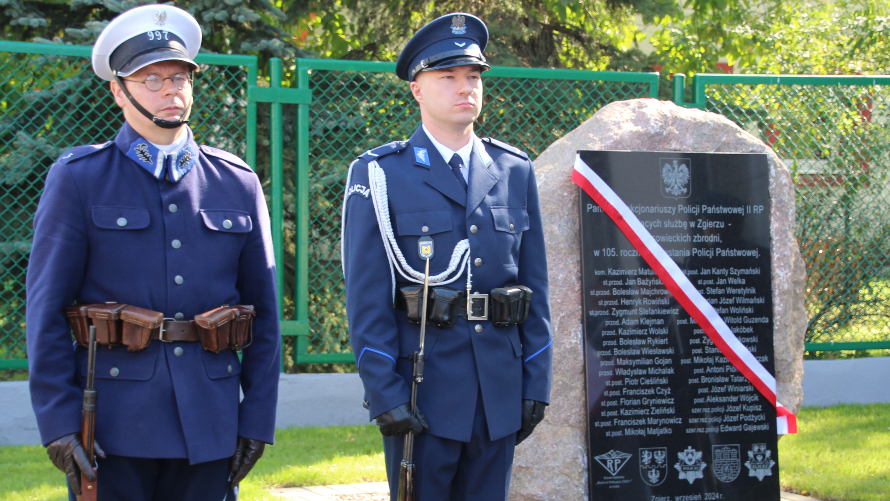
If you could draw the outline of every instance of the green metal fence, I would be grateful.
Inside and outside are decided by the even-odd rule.
[[[407,85],[395,77],[393,63],[361,62],[303,59],[296,64],[298,89],[308,89],[312,96],[312,103],[299,105],[297,120],[297,217],[294,224],[297,249],[307,248],[306,254],[295,258],[299,299],[294,307],[293,322],[285,322],[288,332],[297,334],[296,362],[354,362],[349,341],[344,306],[344,291],[340,265],[339,242],[340,208],[348,166],[361,152],[397,139],[408,139],[419,124],[419,112]],[[484,74],[485,104],[476,131],[480,136],[491,136],[520,147],[535,157],[554,141],[575,128],[603,106],[617,100],[657,96],[658,75],[653,73],[625,73],[495,67]]]
[[[676,75],[674,83],[674,99],[677,104],[722,114],[771,146],[790,168],[795,180],[797,213],[796,233],[807,269],[806,304],[809,322],[806,337],[806,350],[813,351],[890,348],[890,213],[890,186],[887,178],[890,166],[890,77],[718,75],[700,74],[692,78],[692,103],[684,103],[684,78]]]

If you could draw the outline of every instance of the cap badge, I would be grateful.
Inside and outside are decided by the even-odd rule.
[[[155,12],[153,17],[156,24],[160,26],[166,25],[165,24],[167,17],[167,12],[163,10],[160,10]]]
[[[466,33],[465,17],[461,15],[457,15],[452,18],[452,24],[451,29],[453,34],[457,35],[461,35]]]

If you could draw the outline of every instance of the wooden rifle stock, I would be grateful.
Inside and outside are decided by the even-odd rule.
[[[95,415],[97,404],[97,392],[95,388],[96,336],[96,326],[90,326],[89,331],[88,358],[88,366],[86,387],[84,391],[82,430],[82,443],[91,464],[96,472],[96,463],[94,446],[95,434]],[[82,472],[81,475],[81,501],[97,501],[97,480],[90,482]]]

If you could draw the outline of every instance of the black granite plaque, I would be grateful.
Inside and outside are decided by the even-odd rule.
[[[775,409],[725,357],[680,305],[607,214],[582,190],[580,198],[586,365],[589,412],[590,500],[599,501],[780,500]],[[766,155],[581,151],[581,159],[615,191],[761,364],[774,375],[770,246],[768,167]]]

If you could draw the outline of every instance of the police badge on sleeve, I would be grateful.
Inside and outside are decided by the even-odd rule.
[[[760,482],[764,477],[773,475],[771,469],[775,464],[771,457],[771,451],[766,448],[766,444],[761,443],[759,444],[752,444],[752,450],[748,452],[749,460],[745,462],[745,466],[749,469],[749,476],[753,477],[757,477]]]
[[[738,476],[740,472],[740,446],[736,444],[731,445],[713,445],[712,448],[713,467],[714,475],[722,482],[726,483],[734,481]]]
[[[695,450],[689,445],[686,450],[678,453],[679,460],[674,466],[679,471],[679,480],[686,480],[691,484],[697,479],[703,479],[703,471],[707,464],[702,461],[702,452]]]
[[[664,482],[667,475],[667,447],[658,447],[656,448],[640,448],[640,474],[644,482],[651,486],[657,486]]]

